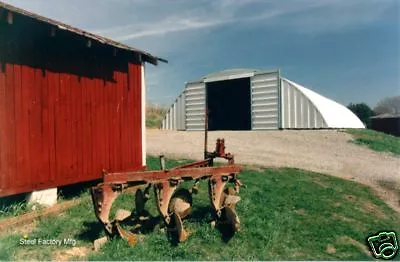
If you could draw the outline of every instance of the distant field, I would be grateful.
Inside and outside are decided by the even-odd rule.
[[[94,215],[91,200],[87,192],[80,195],[81,203],[65,212],[57,215],[45,218],[32,225],[27,225],[18,231],[0,234],[0,260],[146,260],[369,260],[373,260],[366,242],[366,237],[382,230],[394,230],[400,228],[399,217],[385,203],[375,196],[369,188],[356,183],[325,175],[292,168],[262,168],[252,166],[241,173],[241,180],[247,186],[240,191],[241,200],[238,204],[237,211],[241,219],[242,229],[227,243],[223,242],[218,231],[210,227],[211,216],[206,181],[202,182],[199,194],[194,196],[194,209],[191,217],[183,223],[192,234],[187,240],[175,247],[168,242],[165,234],[157,228],[151,233],[139,235],[139,243],[131,248],[124,240],[116,239],[107,243],[98,253],[91,250],[93,240],[104,234]],[[42,238],[71,238],[77,241],[76,246],[19,246],[19,239],[26,234],[27,239]],[[134,202],[133,195],[124,194],[117,200],[114,212],[118,208],[131,209]],[[148,157],[148,166],[153,169],[158,169],[158,158]],[[150,214],[157,214],[153,196],[148,203]],[[171,160],[166,163],[170,167],[187,162]]]
[[[347,132],[352,135],[355,139],[353,142],[357,144],[366,146],[373,150],[380,152],[390,152],[395,155],[400,156],[400,137],[397,137],[380,132],[368,129],[348,129]]]
[[[166,109],[157,107],[151,105],[146,108],[146,127],[149,128],[158,128],[161,126],[162,120],[167,110]]]

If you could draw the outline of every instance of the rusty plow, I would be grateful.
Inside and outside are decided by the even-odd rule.
[[[205,152],[205,160],[165,170],[164,156],[160,156],[160,162],[161,170],[152,171],[111,173],[103,172],[103,182],[91,188],[91,193],[96,217],[103,226],[107,239],[118,237],[125,239],[133,246],[137,241],[137,234],[153,230],[161,222],[169,240],[174,243],[185,241],[190,235],[184,226],[184,220],[190,216],[193,208],[193,195],[198,192],[200,180],[208,180],[208,190],[214,225],[220,230],[224,237],[231,237],[240,229],[240,221],[235,209],[236,205],[240,199],[238,195],[241,184],[237,177],[242,167],[235,165],[233,155],[225,153],[224,139],[217,139],[215,152]],[[125,191],[134,194],[135,198],[133,211],[118,210],[112,219],[110,215],[113,204],[120,194]],[[150,197],[153,192],[159,216],[153,217],[146,209],[146,203]],[[221,166],[213,166],[214,158],[222,158],[228,160],[228,164]],[[193,183],[189,189],[180,186],[187,182]],[[128,231],[127,226],[133,227]]]

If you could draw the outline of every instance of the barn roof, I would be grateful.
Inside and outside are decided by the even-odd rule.
[[[400,114],[396,114],[385,113],[383,114],[382,114],[375,116],[369,118],[373,119],[377,119],[392,118],[400,118]]]
[[[118,49],[121,49],[136,53],[141,55],[143,60],[152,64],[157,65],[159,60],[160,61],[167,63],[168,61],[159,57],[151,55],[151,54],[146,52],[126,45],[104,37],[102,36],[96,35],[80,29],[71,26],[55,20],[35,14],[20,8],[4,3],[0,1],[0,9],[4,9],[14,13],[20,14],[45,23],[51,25],[58,27],[61,30],[66,30],[78,35],[80,35],[87,38],[101,43],[107,45],[112,46]]]

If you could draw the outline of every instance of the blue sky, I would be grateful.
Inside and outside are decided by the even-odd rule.
[[[388,96],[400,95],[400,1],[393,0],[195,0],[59,0],[5,0],[5,2],[28,10],[110,38],[144,50],[169,60],[169,64],[161,64],[156,67],[147,64],[148,99],[157,104],[170,105],[183,89],[185,82],[198,79],[209,73],[231,68],[280,69],[283,76],[345,105],[351,102],[365,102],[373,107],[381,99]]]

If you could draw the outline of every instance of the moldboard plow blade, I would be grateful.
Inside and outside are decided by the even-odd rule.
[[[168,239],[175,244],[184,241],[190,236],[184,227],[184,220],[190,216],[193,206],[193,194],[197,194],[200,180],[208,180],[208,192],[212,210],[213,222],[223,235],[223,239],[230,239],[240,228],[240,220],[235,210],[236,204],[241,200],[238,195],[241,184],[237,177],[242,167],[234,164],[234,157],[229,153],[225,153],[224,139],[217,139],[215,152],[205,152],[205,160],[177,167],[167,170],[165,166],[164,158],[160,155],[160,162],[161,170],[154,171],[110,173],[103,172],[103,182],[92,188],[91,193],[96,217],[103,226],[107,239],[118,237],[125,239],[131,246],[137,242],[136,233],[151,231],[162,220]],[[110,213],[113,203],[123,191],[134,192],[135,198],[133,211],[118,210],[114,218],[110,218]],[[150,199],[151,189],[153,189],[157,207],[160,217],[152,217],[146,209],[146,202]],[[214,158],[222,158],[228,160],[228,164],[221,166],[213,166]],[[189,180],[193,184],[190,189],[178,187]],[[126,230],[126,225],[134,226],[131,230]]]

